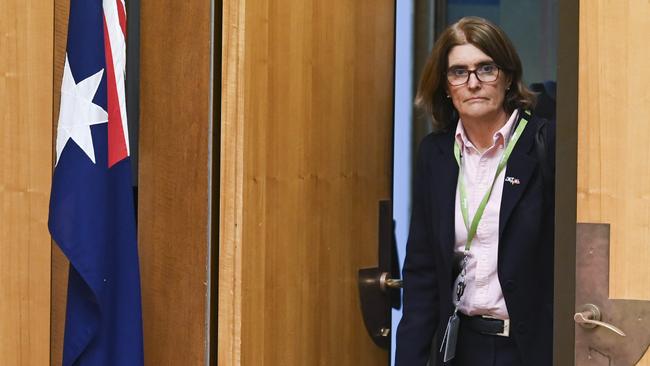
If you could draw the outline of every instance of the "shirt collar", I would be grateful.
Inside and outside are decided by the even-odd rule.
[[[511,114],[509,118],[502,128],[495,132],[493,136],[493,146],[499,145],[504,146],[507,144],[512,134],[513,128],[517,119],[518,115],[518,111],[516,108]],[[456,129],[455,138],[458,143],[463,150],[469,148],[474,148],[474,146],[468,137],[463,126],[462,120],[459,119]]]

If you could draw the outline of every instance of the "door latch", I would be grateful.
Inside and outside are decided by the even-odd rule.
[[[390,349],[391,315],[391,308],[400,308],[400,289],[403,281],[399,279],[399,268],[397,262],[397,250],[395,245],[394,228],[394,222],[392,216],[392,206],[390,200],[379,201],[378,250],[378,267],[358,269],[358,281],[361,309],[366,329],[376,345],[384,349]]]

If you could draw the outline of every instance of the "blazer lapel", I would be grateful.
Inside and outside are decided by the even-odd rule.
[[[514,208],[521,198],[523,193],[530,182],[536,168],[537,162],[535,158],[530,155],[534,144],[535,124],[529,123],[523,133],[513,151],[507,163],[505,176],[506,182],[504,182],[500,212],[499,227],[499,237],[502,236],[503,230],[507,223]]]

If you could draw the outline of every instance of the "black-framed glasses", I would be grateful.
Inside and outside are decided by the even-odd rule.
[[[493,82],[497,80],[499,75],[499,67],[493,63],[489,63],[478,66],[474,71],[461,67],[451,67],[445,74],[450,85],[455,86],[459,86],[467,83],[472,72],[480,82]]]

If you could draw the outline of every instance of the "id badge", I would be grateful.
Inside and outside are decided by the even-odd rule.
[[[455,356],[456,346],[460,322],[460,318],[455,311],[448,321],[443,340],[441,347],[441,353],[444,348],[443,360],[445,362],[452,360]]]

